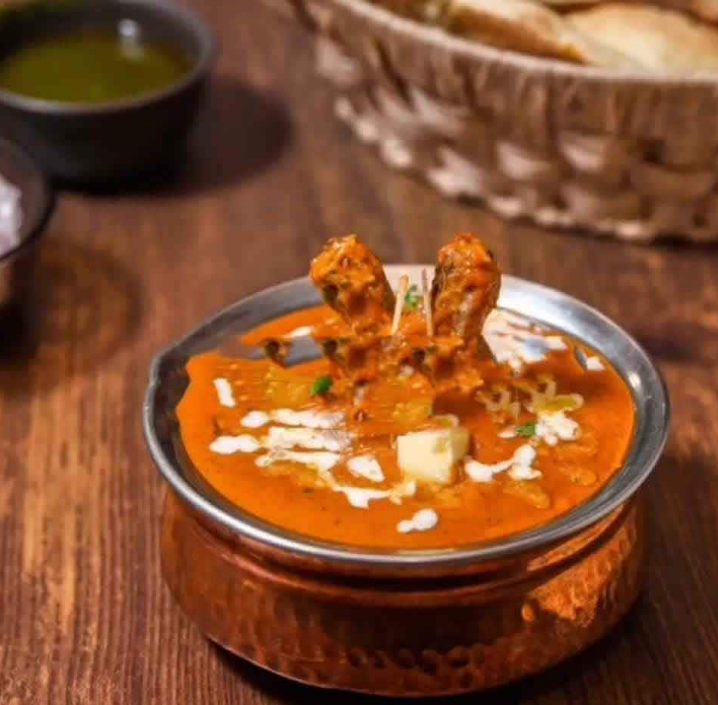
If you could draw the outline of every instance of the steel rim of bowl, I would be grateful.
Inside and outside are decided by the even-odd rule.
[[[199,55],[186,75],[167,87],[135,97],[97,104],[72,103],[34,98],[7,91],[0,87],[0,101],[19,109],[45,114],[74,116],[112,113],[144,107],[180,93],[193,84],[200,81],[210,73],[218,55],[219,47],[217,38],[214,32],[190,7],[167,0],[104,0],[105,5],[130,8],[137,7],[145,7],[155,9],[162,15],[163,21],[176,22],[188,28],[197,40],[200,48]],[[67,13],[72,13],[74,8],[70,8]]]
[[[518,69],[529,70],[549,75],[583,78],[597,83],[632,82],[665,86],[680,89],[687,85],[714,88],[718,82],[718,75],[708,71],[684,76],[631,69],[609,69],[572,63],[556,59],[534,56],[510,50],[503,50],[447,32],[440,28],[401,16],[380,5],[374,5],[366,0],[329,0],[333,3],[371,22],[389,27],[393,32],[415,39],[420,39],[433,46],[448,49],[478,59],[501,63]]]
[[[30,156],[14,143],[0,137],[0,153],[9,154],[11,159],[22,164],[32,177],[39,185],[41,204],[37,210],[36,217],[29,223],[25,222],[26,211],[23,207],[22,198],[24,193],[21,187],[21,209],[23,217],[21,228],[23,235],[17,245],[0,255],[0,267],[18,256],[35,245],[42,235],[55,207],[56,201],[56,194],[45,174]],[[12,183],[15,187],[20,188],[19,184]]]
[[[631,498],[649,477],[662,454],[667,438],[670,415],[670,402],[663,377],[640,345],[616,324],[597,310],[559,291],[515,277],[504,276],[499,305],[569,334],[598,349],[612,362],[630,389],[636,413],[636,426],[629,454],[624,465],[598,493],[569,512],[539,527],[499,540],[466,545],[459,548],[420,550],[383,550],[357,547],[314,539],[265,522],[226,500],[222,508],[194,487],[164,452],[156,432],[154,406],[160,383],[160,372],[163,364],[181,351],[200,340],[205,333],[235,313],[261,304],[262,298],[285,297],[293,288],[312,286],[306,278],[296,279],[261,291],[241,300],[208,319],[182,339],[157,355],[151,364],[149,384],[143,407],[143,429],[150,453],[161,474],[183,501],[201,514],[233,533],[278,550],[302,557],[367,568],[394,567],[411,568],[456,567],[509,557],[549,545],[574,535],[598,522]],[[564,309],[563,327],[525,309],[528,303],[554,314]],[[401,274],[412,272],[415,278],[422,267],[417,265],[385,267],[390,280],[395,284]],[[629,353],[633,363],[628,371],[614,356]],[[588,325],[582,336],[570,331],[570,326]],[[610,334],[610,344],[596,345],[595,338]],[[235,330],[214,336],[217,340],[241,332]],[[289,311],[269,313],[263,320],[270,320]],[[306,309],[307,303],[303,303],[290,310]]]

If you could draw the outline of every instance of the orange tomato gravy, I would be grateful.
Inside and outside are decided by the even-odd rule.
[[[261,468],[256,465],[258,453],[216,454],[209,447],[219,434],[248,434],[260,439],[272,423],[256,429],[243,427],[241,421],[249,411],[276,409],[276,392],[290,394],[318,377],[329,374],[329,362],[317,360],[283,372],[266,361],[233,360],[210,352],[191,359],[187,366],[191,383],[177,409],[183,442],[194,466],[217,491],[242,509],[270,523],[314,538],[358,546],[401,549],[444,548],[495,539],[542,525],[583,503],[605,485],[621,466],[631,443],[634,421],[633,399],[625,383],[605,358],[564,335],[567,349],[548,353],[543,361],[526,365],[518,378],[507,365],[486,364],[484,393],[491,399],[498,385],[510,385],[512,398],[527,401],[511,384],[524,381],[537,384],[548,375],[555,381],[556,395],[579,394],[584,404],[566,415],[580,425],[579,438],[551,445],[534,437],[501,438],[498,433],[510,426],[528,429],[535,416],[523,406],[518,419],[490,410],[480,401],[438,400],[433,413],[455,413],[473,438],[469,455],[487,465],[506,460],[521,446],[531,442],[537,453],[533,466],[542,476],[532,480],[512,480],[506,472],[495,475],[491,482],[476,482],[463,474],[459,482],[450,487],[419,486],[415,495],[402,498],[400,505],[384,499],[369,502],[368,508],[351,507],[346,495],[317,483],[315,470],[285,461]],[[331,472],[343,484],[384,490],[401,479],[393,443],[394,433],[411,431],[393,428],[390,422],[384,435],[363,434],[361,424],[348,420],[346,429],[358,434],[348,455],[373,454],[381,465],[386,481],[377,484],[351,475],[342,461]],[[245,337],[244,342],[254,344],[268,337],[285,335],[300,327],[316,325],[335,315],[326,307],[319,307],[295,313],[265,324]],[[376,392],[377,404],[394,408],[400,398],[419,403],[427,392],[422,380],[408,381],[399,395],[396,388]],[[438,514],[438,524],[430,530],[399,533],[397,525],[427,507]],[[353,407],[345,400],[301,396],[298,401],[312,408],[343,411],[349,420]],[[220,405],[214,379],[228,379],[237,405],[232,408]],[[588,371],[577,362],[573,349],[578,345],[588,355],[600,359],[604,370]],[[271,378],[273,398],[267,398],[268,373]],[[291,376],[296,375],[299,387],[292,387]],[[401,412],[399,423],[412,414]]]

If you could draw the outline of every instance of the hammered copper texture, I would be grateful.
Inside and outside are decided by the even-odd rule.
[[[162,541],[163,572],[179,605],[208,637],[238,655],[282,675],[311,684],[395,696],[429,696],[487,689],[535,673],[572,655],[602,636],[628,609],[637,596],[645,575],[646,544],[643,502],[640,495],[593,528],[546,552],[546,569],[534,570],[510,584],[492,585],[491,576],[481,575],[434,583],[429,579],[349,580],[328,573],[303,572],[254,555],[212,533],[170,492],[165,507]],[[511,561],[519,576],[524,559],[518,557]],[[533,556],[532,565],[541,566],[542,558]]]
[[[546,227],[573,227],[642,243],[673,236],[701,242],[718,238],[718,78],[676,79],[585,70],[559,62],[497,52],[474,42],[463,42],[383,12],[361,0],[263,0],[272,7],[298,18],[314,35],[318,73],[333,84],[338,93],[334,111],[364,143],[374,146],[389,166],[418,175],[446,196],[481,201],[504,218],[527,217]]]

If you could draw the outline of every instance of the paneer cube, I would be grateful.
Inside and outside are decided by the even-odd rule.
[[[470,441],[470,434],[464,427],[457,426],[414,432],[397,437],[397,454],[398,464],[405,479],[413,479],[420,483],[449,485],[457,481],[458,464],[468,453]]]

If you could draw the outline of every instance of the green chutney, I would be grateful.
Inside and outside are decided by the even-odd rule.
[[[32,98],[61,102],[98,104],[133,98],[164,89],[179,81],[191,68],[189,57],[164,45],[133,36],[128,37],[110,30],[86,30],[36,38],[19,47],[0,60],[0,89]]]

